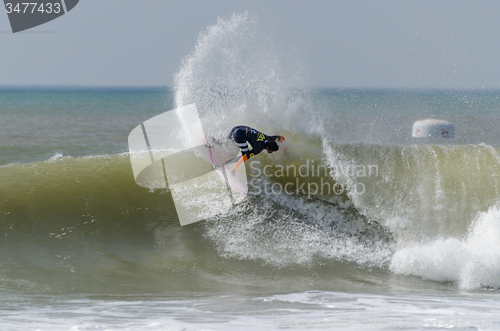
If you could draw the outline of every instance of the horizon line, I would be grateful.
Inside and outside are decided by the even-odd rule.
[[[13,84],[11,85],[0,85],[0,90],[16,89],[35,90],[51,89],[56,90],[78,90],[101,89],[126,90],[131,90],[164,89],[170,91],[174,91],[169,85],[69,85],[61,84],[45,85]],[[316,86],[312,87],[297,87],[297,89],[305,89],[331,91],[500,91],[500,88],[490,87],[489,88],[485,87],[470,88],[462,87],[453,88],[447,87],[384,87],[340,86],[335,87],[325,86]]]

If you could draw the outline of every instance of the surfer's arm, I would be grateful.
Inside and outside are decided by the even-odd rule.
[[[255,149],[255,148],[251,150],[246,152],[247,153],[241,153],[243,154],[242,157],[241,157],[233,168],[233,174],[239,166],[253,156],[258,154],[262,151],[258,149]]]
[[[237,171],[235,170],[243,163],[247,160],[248,160],[247,154],[243,154],[243,155],[238,161],[235,166],[234,165],[233,171]]]

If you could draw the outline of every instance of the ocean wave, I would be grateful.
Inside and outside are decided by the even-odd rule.
[[[83,288],[100,293],[124,290],[124,284],[130,284],[131,292],[146,287],[150,290],[211,290],[216,276],[237,288],[241,285],[258,286],[247,275],[258,270],[270,284],[277,271],[292,279],[298,273],[306,279],[313,270],[324,268],[323,275],[348,270],[350,276],[367,280],[358,270],[382,270],[440,281],[452,281],[465,288],[498,285],[495,263],[497,255],[488,255],[487,244],[494,246],[499,235],[495,225],[499,193],[500,158],[497,148],[487,145],[380,145],[368,143],[338,143],[319,115],[327,111],[313,108],[312,97],[296,86],[303,83],[305,70],[294,56],[290,56],[262,31],[250,14],[242,13],[220,20],[201,35],[194,52],[185,59],[175,79],[175,106],[196,103],[207,135],[216,138],[225,137],[234,125],[247,124],[267,133],[285,135],[288,146],[273,154],[263,153],[249,160],[247,168],[251,195],[231,211],[192,225],[180,227],[169,188],[150,190],[136,185],[128,154],[74,157],[55,154],[44,162],[8,164],[0,168],[0,228],[3,238],[0,274],[10,288],[34,288],[38,291],[79,291]],[[203,200],[203,194],[193,189],[191,204]],[[456,249],[460,258],[450,256]],[[229,287],[221,281],[220,288]],[[462,262],[469,256],[471,263]]]

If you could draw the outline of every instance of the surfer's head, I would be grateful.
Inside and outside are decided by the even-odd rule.
[[[271,142],[267,142],[265,145],[265,147],[268,153],[272,153],[279,150],[279,147],[277,143],[273,141]]]

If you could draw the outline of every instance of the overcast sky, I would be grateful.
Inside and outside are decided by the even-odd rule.
[[[382,88],[500,88],[500,1],[469,1],[453,0],[411,1],[401,0],[387,1],[365,0],[360,1],[310,0],[217,1],[207,0],[194,1],[138,0],[82,0],[72,11],[55,20],[29,30],[15,34],[11,32],[7,14],[0,14],[0,85],[69,85],[170,86],[183,58],[192,52],[199,34],[209,25],[216,23],[218,17],[227,17],[231,14],[249,10],[255,14],[263,26],[279,36],[279,41],[299,50],[309,70],[312,85],[317,87]]]

